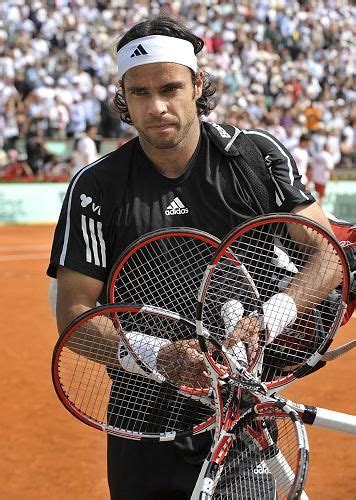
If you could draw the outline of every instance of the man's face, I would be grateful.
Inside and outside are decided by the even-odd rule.
[[[202,77],[198,76],[195,86],[193,86],[190,69],[184,66],[174,63],[152,63],[132,68],[125,73],[123,84],[125,97],[131,119],[139,134],[140,138],[151,146],[158,149],[169,149],[175,147],[185,139],[189,140],[188,134],[193,123],[198,120],[196,104],[196,100],[201,96],[202,88]]]

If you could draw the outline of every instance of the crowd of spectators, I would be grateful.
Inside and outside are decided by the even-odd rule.
[[[354,146],[354,125],[356,113],[355,90],[353,84],[355,57],[353,25],[355,17],[353,2],[344,0],[203,0],[97,0],[37,0],[30,2],[23,0],[3,0],[0,4],[0,178],[22,177],[53,180],[67,178],[74,163],[68,157],[66,162],[45,150],[46,138],[73,141],[74,147],[90,127],[96,127],[96,138],[112,138],[122,142],[135,133],[110,110],[108,103],[115,93],[117,78],[115,58],[115,42],[133,24],[150,15],[161,13],[179,17],[206,43],[199,60],[201,68],[212,74],[216,81],[218,105],[207,119],[211,121],[232,123],[242,128],[258,127],[269,131],[292,151],[300,152],[300,142],[307,136],[309,165],[325,151],[331,158],[327,166],[355,167]],[[20,139],[25,145],[22,152],[16,151]],[[313,171],[308,168],[305,179],[312,179]]]

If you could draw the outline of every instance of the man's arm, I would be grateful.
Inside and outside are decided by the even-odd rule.
[[[337,254],[328,250],[329,244],[327,240],[318,238],[318,235],[311,231],[297,226],[290,225],[289,230],[294,240],[303,244],[303,241],[307,246],[307,252],[309,245],[316,250],[310,255],[306,264],[295,277],[285,292],[295,301],[298,310],[302,311],[316,305],[326,298],[332,289],[336,288],[341,283],[343,270]],[[299,205],[294,210],[293,208],[292,213],[309,218],[319,224],[332,233],[332,228],[325,214],[317,203]],[[323,258],[326,253],[327,258]]]
[[[318,223],[330,232],[333,233],[332,228],[328,219],[324,212],[318,203],[314,202],[315,203],[307,203],[296,206],[292,211],[294,214],[306,217]]]
[[[95,306],[103,287],[103,282],[65,267],[59,267],[57,273],[58,288],[56,313],[57,317],[57,328],[60,333],[74,320],[81,314]],[[118,357],[119,337],[116,328],[108,322],[102,322],[100,315],[89,320],[90,326],[90,337],[93,344],[93,352],[87,349],[83,349],[87,342],[87,338],[88,333],[87,328],[89,322],[85,323],[86,328],[79,327],[74,333],[73,331],[67,345],[71,350],[96,362],[109,366],[118,368],[120,364]],[[100,350],[96,350],[93,336],[97,336],[97,341],[100,346]]]
[[[59,266],[57,273],[57,301],[56,310],[58,331],[60,333],[79,315],[95,306],[103,287],[103,282],[68,268]]]
[[[332,289],[336,288],[342,280],[342,269],[338,256],[335,252],[328,252],[328,243],[325,239],[320,237],[301,225],[290,224],[288,229],[293,239],[301,245],[306,244],[306,251],[309,252],[309,245],[314,249],[303,268],[297,273],[288,287],[284,292],[295,301],[296,309],[299,313],[307,312],[326,298]],[[238,342],[243,341],[248,343],[250,348],[256,344],[255,338],[259,331],[259,324],[255,317],[246,317],[239,321],[232,332],[226,340],[225,346],[230,348]],[[332,229],[328,219],[325,214],[317,203],[304,203],[291,210],[293,214],[303,216],[316,222],[332,233]],[[328,259],[322,259],[326,250],[328,254]],[[271,309],[278,311],[275,305]],[[285,294],[279,294],[282,298]],[[270,301],[264,304],[265,307]]]

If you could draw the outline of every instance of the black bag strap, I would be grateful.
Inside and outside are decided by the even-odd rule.
[[[226,124],[219,124],[208,122],[203,122],[207,134],[217,148],[226,156],[234,160],[249,183],[258,198],[263,213],[270,213],[276,211],[276,207],[273,186],[269,171],[266,166],[262,153],[251,139],[240,129],[232,125]]]

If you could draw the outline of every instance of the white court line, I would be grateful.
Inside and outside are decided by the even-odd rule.
[[[50,256],[49,252],[45,253],[28,254],[14,255],[6,255],[0,256],[0,262],[24,261],[33,260],[49,260]]]

